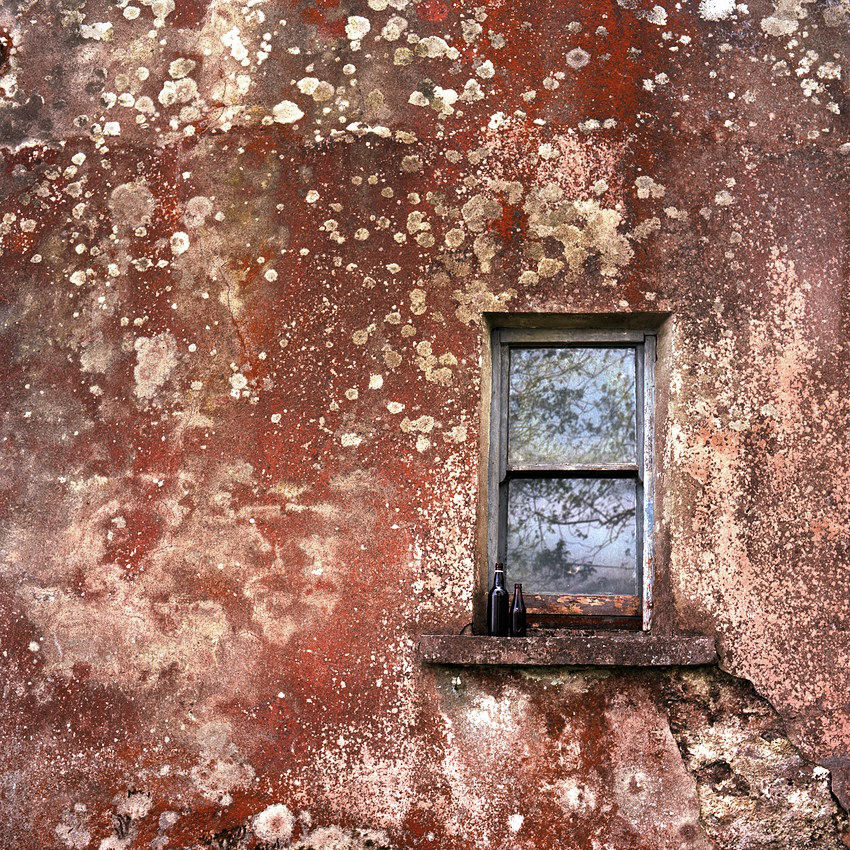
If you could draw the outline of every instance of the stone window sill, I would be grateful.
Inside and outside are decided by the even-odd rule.
[[[693,634],[659,635],[635,632],[542,631],[523,638],[446,634],[421,635],[418,646],[419,657],[423,663],[445,665],[566,666],[616,666],[631,667],[712,665],[718,658],[713,637]]]

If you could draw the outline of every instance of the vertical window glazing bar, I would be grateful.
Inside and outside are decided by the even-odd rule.
[[[636,462],[638,466],[638,480],[642,483],[645,479],[645,466],[644,457],[645,453],[644,438],[645,429],[644,425],[645,409],[645,347],[639,344],[635,349],[635,397],[636,401],[635,414],[635,438]]]
[[[640,450],[643,466],[643,543],[642,549],[643,603],[643,630],[651,629],[654,601],[653,590],[655,571],[653,536],[654,520],[654,413],[655,403],[654,380],[656,357],[656,339],[654,335],[646,335],[643,348],[643,406],[639,414],[643,422],[643,438]]]
[[[493,330],[491,337],[491,395],[489,433],[490,447],[488,478],[488,503],[487,564],[488,587],[492,579],[493,565],[498,557],[502,526],[500,506],[503,457],[505,452],[502,442],[503,410],[507,402],[503,387],[502,376],[503,353],[505,348],[502,343],[502,334],[500,330]]]

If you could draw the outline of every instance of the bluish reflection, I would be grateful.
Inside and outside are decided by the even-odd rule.
[[[508,461],[515,464],[593,464],[636,462],[635,420],[636,412],[635,383],[635,352],[633,348],[598,348],[512,348],[510,356],[510,380]]]
[[[603,595],[637,595],[636,522],[636,482],[631,479],[536,479],[511,479],[508,492],[507,557],[510,581],[522,582],[527,592],[552,594]]]

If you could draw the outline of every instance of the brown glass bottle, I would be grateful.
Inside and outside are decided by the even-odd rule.
[[[510,627],[509,608],[509,594],[505,586],[505,571],[503,563],[495,563],[494,582],[488,596],[487,617],[488,634],[498,636],[508,636]]]
[[[523,596],[521,583],[516,583],[514,593],[513,601],[511,607],[511,635],[518,637],[526,636],[526,608]]]

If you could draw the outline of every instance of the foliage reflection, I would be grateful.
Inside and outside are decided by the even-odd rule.
[[[635,481],[624,479],[515,479],[510,482],[508,498],[507,551],[511,580],[521,582],[529,592],[540,593],[592,595],[631,595],[637,593],[635,499]]]
[[[513,348],[510,356],[509,463],[537,464],[635,462],[635,357],[633,348]]]

